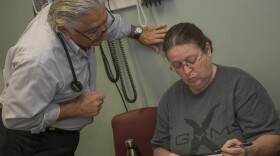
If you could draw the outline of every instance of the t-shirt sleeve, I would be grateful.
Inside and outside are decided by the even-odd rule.
[[[266,134],[280,134],[280,122],[278,118],[272,101],[270,97],[264,87],[254,78],[249,76],[250,77],[246,77],[240,78],[237,84],[235,93],[234,98],[236,117],[237,122],[241,128],[244,134],[245,138],[249,141],[253,141],[261,135]]]

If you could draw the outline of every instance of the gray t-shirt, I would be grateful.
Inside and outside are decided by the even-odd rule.
[[[214,151],[220,149],[225,142],[229,139],[236,138],[243,142],[248,141],[252,141],[261,135],[266,134],[280,134],[280,122],[275,111],[272,101],[265,89],[258,81],[247,73],[240,69],[236,68],[217,65],[217,71],[214,79],[210,85],[202,92],[196,95],[191,92],[186,84],[181,80],[178,81],[171,86],[163,96],[159,104],[156,129],[151,143],[153,148],[158,147],[162,147],[180,155],[198,155],[213,154]]]

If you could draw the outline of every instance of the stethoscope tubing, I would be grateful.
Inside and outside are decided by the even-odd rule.
[[[74,70],[73,64],[71,58],[69,54],[69,52],[63,39],[60,33],[58,32],[56,33],[59,38],[60,41],[63,47],[67,57],[67,59],[69,63],[73,77],[73,80],[70,85],[71,85],[71,89],[74,91],[79,92],[83,90],[83,86],[80,81],[77,80],[77,78],[76,74]]]

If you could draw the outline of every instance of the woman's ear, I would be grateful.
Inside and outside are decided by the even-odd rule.
[[[212,50],[211,47],[210,43],[208,42],[206,42],[205,47],[205,52],[208,54],[212,54],[212,51],[210,50]]]

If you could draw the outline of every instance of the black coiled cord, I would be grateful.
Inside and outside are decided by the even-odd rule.
[[[114,43],[112,43],[108,42],[108,45],[110,49],[111,53],[111,57],[116,59],[112,59],[112,60],[114,67],[116,75],[116,77],[114,77],[111,69],[107,58],[104,52],[102,45],[99,46],[100,48],[103,61],[105,69],[107,76],[111,82],[116,83],[119,79],[120,76],[118,70],[120,69],[116,67],[119,67],[118,59],[116,55],[116,52]]]
[[[134,83],[130,70],[126,57],[122,43],[120,39],[118,39],[118,42],[122,56],[125,66],[129,79],[131,86],[133,90],[133,95],[134,95],[132,99],[129,98],[127,94],[125,86],[123,80],[122,73],[119,65],[118,68],[117,66],[120,76],[120,77],[122,88],[125,98],[128,102],[133,103],[135,102],[137,98],[137,94]]]
[[[117,84],[117,82],[120,78],[121,82],[122,91],[124,95],[126,101],[130,103],[134,103],[137,99],[137,94],[133,79],[131,74],[130,70],[126,57],[122,43],[120,39],[118,39],[118,44],[120,48],[121,53],[123,60],[128,76],[133,92],[133,97],[134,98],[130,99],[127,94],[126,87],[125,87],[122,73],[117,55],[116,50],[115,43],[113,42],[107,41],[108,45],[111,55],[114,68],[116,72],[116,76],[114,77],[110,66],[107,58],[104,52],[102,45],[99,46],[100,48],[101,53],[105,69],[107,76],[111,82],[115,83],[116,86],[118,90],[124,104],[126,111],[128,111],[122,94]]]

